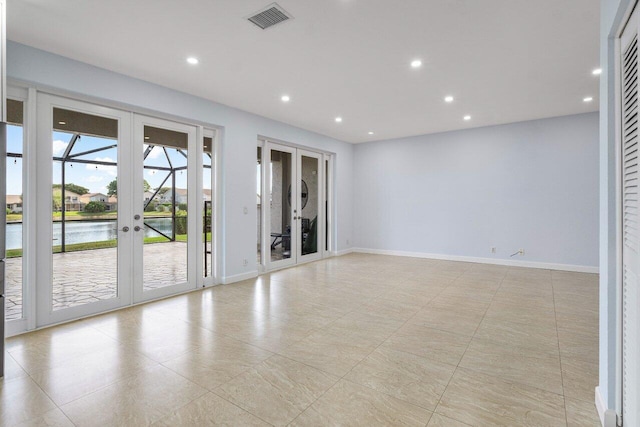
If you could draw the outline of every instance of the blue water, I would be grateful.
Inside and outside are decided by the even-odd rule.
[[[67,221],[66,226],[66,244],[70,244],[113,240],[117,238],[116,221],[76,221]],[[8,223],[6,230],[6,239],[7,249],[18,249],[22,247],[22,223]],[[172,227],[171,218],[154,218],[152,219],[146,219],[145,222],[167,235],[170,236]],[[61,244],[61,224],[57,222],[53,224],[53,245],[57,245]],[[156,237],[160,235],[149,228],[145,228],[145,237]]]

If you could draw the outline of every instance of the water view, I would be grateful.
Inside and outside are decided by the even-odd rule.
[[[80,220],[66,221],[66,244],[72,244],[114,240],[117,236],[117,221],[113,220],[84,221]],[[6,242],[8,250],[15,249],[20,249],[22,246],[22,223],[8,223],[6,229]],[[148,218],[145,222],[170,237],[172,229],[172,218]],[[61,223],[56,221],[53,225],[53,239],[54,245],[61,244]],[[145,226],[145,237],[157,237],[161,235]]]

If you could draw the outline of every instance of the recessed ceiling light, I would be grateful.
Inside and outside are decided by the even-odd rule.
[[[343,117],[336,117],[335,120],[335,122],[340,123],[341,123],[343,119],[341,118]]]
[[[200,62],[199,61],[196,57],[189,57],[185,60],[190,64],[192,65],[196,65]]]
[[[65,125],[68,124],[64,121],[59,121],[58,124],[61,125]]]
[[[374,135],[374,132],[373,131],[369,131],[368,134],[369,135]]]
[[[585,97],[583,100],[583,102],[588,103],[593,101],[593,97]]]
[[[411,67],[414,68],[418,68],[422,66],[422,61],[418,59],[411,61]]]
[[[602,69],[600,68],[596,68],[598,69],[594,69],[592,72],[593,75],[600,75],[602,73]]]
[[[449,103],[453,102],[454,99],[453,96],[447,96],[444,98],[445,102]]]
[[[284,102],[288,102],[290,101],[290,97],[287,95],[283,95],[281,98],[282,101]]]
[[[466,121],[467,121],[471,120],[471,116],[470,115],[466,115],[462,118]]]

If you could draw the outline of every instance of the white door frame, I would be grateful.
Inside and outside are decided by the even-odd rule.
[[[134,114],[133,151],[132,157],[135,174],[132,180],[133,212],[131,216],[133,241],[133,302],[138,303],[194,289],[202,282],[203,278],[198,266],[202,267],[203,262],[198,253],[202,254],[202,237],[197,228],[198,218],[202,209],[202,184],[199,171],[202,167],[202,145],[196,143],[198,132],[202,137],[202,131],[195,126],[138,114]],[[133,232],[135,226],[143,227],[144,213],[143,209],[144,197],[144,154],[143,150],[144,138],[144,129],[146,125],[188,134],[187,158],[187,185],[188,191],[187,210],[196,214],[188,214],[187,225],[187,281],[164,287],[144,291],[143,281],[144,245],[144,232]],[[132,215],[139,215],[139,220],[134,220]]]
[[[114,119],[118,121],[118,180],[123,183],[130,182],[132,165],[130,152],[131,114],[120,110],[46,94],[39,94],[37,101],[37,139],[36,162],[37,166],[36,193],[38,204],[36,215],[36,257],[37,261],[36,284],[37,327],[49,325],[75,319],[125,306],[131,304],[131,294],[130,287],[126,286],[131,270],[131,233],[118,232],[117,264],[118,268],[118,294],[115,298],[53,311],[52,285],[52,176],[53,168],[52,163],[53,111],[56,107]],[[126,186],[122,185],[123,196],[118,205],[117,229],[121,230],[126,226],[131,226],[130,221],[131,216],[130,196],[126,192]]]

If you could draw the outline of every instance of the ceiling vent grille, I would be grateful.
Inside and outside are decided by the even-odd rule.
[[[247,18],[251,22],[257,26],[264,30],[273,26],[288,20],[292,18],[283,8],[276,3],[273,3],[261,11]]]

